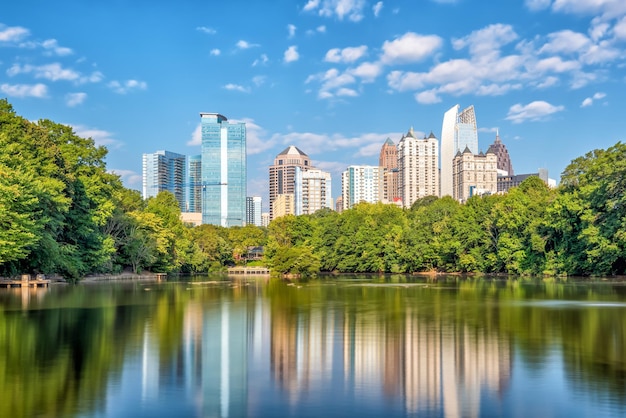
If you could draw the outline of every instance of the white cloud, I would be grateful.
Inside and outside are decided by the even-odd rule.
[[[258,87],[262,85],[266,82],[267,78],[268,77],[264,76],[259,75],[252,78],[253,83]]]
[[[259,44],[253,44],[248,42],[244,40],[239,40],[236,44],[237,48],[244,50],[247,49],[260,46]]]
[[[505,119],[510,120],[514,123],[518,124],[527,121],[538,121],[543,120],[550,115],[565,110],[564,106],[555,106],[545,101],[534,101],[526,105],[518,104],[513,105],[509,110],[507,117]]]
[[[596,92],[592,97],[588,97],[584,99],[581,105],[581,107],[587,107],[592,105],[596,100],[600,100],[606,97],[606,94],[602,92]]]
[[[65,95],[66,105],[69,107],[73,107],[83,103],[86,99],[87,98],[87,94],[83,92],[78,92],[76,93],[69,93]]]
[[[43,48],[48,51],[49,54],[52,55],[64,56],[73,54],[72,49],[66,47],[62,47],[58,45],[57,39],[50,39],[43,42],[42,45]]]
[[[347,88],[343,87],[345,88],[339,88],[336,92],[336,96],[341,97],[355,97],[359,96],[358,92],[356,90]]]
[[[617,22],[613,28],[613,32],[615,37],[620,40],[626,40],[626,16]]]
[[[349,70],[348,72],[352,75],[361,78],[361,81],[365,83],[372,82],[382,73],[383,69],[382,65],[379,63],[374,63],[366,62],[361,64],[357,67]]]
[[[215,56],[219,56],[221,53],[220,49],[215,48],[210,51],[210,55]]]
[[[202,139],[202,127],[201,123],[198,123],[198,124],[194,130],[191,135],[191,139],[186,143],[186,145],[191,146],[196,146],[201,145]]]
[[[318,15],[324,17],[337,17],[340,21],[345,18],[351,21],[357,22],[363,19],[364,16],[363,11],[366,5],[366,0],[309,0],[304,7],[302,11],[309,12],[317,12]]]
[[[322,33],[322,34],[326,32],[326,26],[324,25],[320,25],[314,29],[310,29],[306,31],[306,33],[309,37],[318,33]]]
[[[442,44],[442,40],[439,36],[433,35],[420,35],[412,32],[408,32],[402,36],[392,41],[385,41],[382,48],[383,52],[381,59],[382,63],[389,64],[408,63],[420,61],[433,54],[436,50],[440,48]]]
[[[293,62],[298,60],[299,58],[299,54],[297,50],[297,46],[290,46],[284,53],[284,62],[287,63]]]
[[[325,62],[341,63],[339,62],[347,63],[351,63],[356,61],[365,55],[367,52],[368,47],[366,45],[362,45],[357,47],[348,47],[343,49],[335,48],[331,49],[326,53],[325,58]]]
[[[53,81],[65,80],[68,81],[75,81],[80,79],[81,74],[78,72],[71,69],[63,68],[60,63],[53,63],[39,66],[15,64],[7,70],[7,75],[12,76],[23,74],[33,73],[35,78],[41,79],[41,78]]]
[[[555,32],[548,35],[548,42],[539,49],[538,53],[549,53],[553,54],[564,53],[575,53],[580,51],[580,50],[588,48],[591,43],[591,41],[586,35],[569,30],[563,30],[561,31]]]
[[[203,26],[198,26],[200,27],[196,27],[196,30],[206,34],[211,34],[209,35],[215,34],[218,32],[214,29],[209,27]]]
[[[68,124],[73,128],[77,135],[83,138],[92,138],[97,146],[105,146],[109,148],[119,148],[123,145],[120,141],[115,139],[112,133],[101,129],[88,127],[84,125],[74,125]]]
[[[126,94],[133,91],[140,90],[147,90],[147,82],[131,79],[124,82],[112,81],[106,85],[116,93],[121,94]]]
[[[619,0],[554,0],[552,7],[553,10],[558,12],[578,14],[589,15],[595,15],[600,14],[607,18],[612,18],[626,14],[626,2]]]
[[[378,17],[383,7],[383,3],[382,1],[378,1],[372,8],[373,12],[375,17]]]
[[[137,188],[141,187],[142,183],[142,175],[135,172],[131,170],[117,169],[110,169],[109,173],[119,176],[126,188]]]
[[[453,47],[457,50],[468,47],[471,55],[482,55],[489,54],[512,42],[518,38],[517,34],[513,29],[511,25],[499,24],[493,24],[484,28],[474,31],[468,36],[458,39],[452,40]]]
[[[4,83],[0,85],[0,91],[8,96],[22,98],[26,97],[30,97],[43,98],[47,96],[47,86],[40,83],[32,85],[26,84],[16,84],[12,85]]]
[[[253,62],[252,66],[254,67],[260,65],[266,65],[269,60],[268,56],[265,54],[261,54],[261,56]]]
[[[295,25],[291,24],[288,24],[287,26],[288,34],[288,38],[292,38],[295,36],[296,30],[297,29]]]
[[[231,83],[227,84],[224,87],[226,90],[243,92],[244,93],[249,93],[250,91],[249,89],[243,86]]]
[[[30,33],[28,29],[19,26],[9,27],[4,25],[0,25],[0,42],[4,42],[9,43],[14,42],[18,42],[29,35]]]
[[[534,11],[544,10],[550,7],[552,0],[525,0],[525,2],[524,2],[526,6],[529,10]]]
[[[415,94],[415,98],[418,103],[425,104],[429,104],[438,103],[442,101],[440,97],[437,94],[435,90],[427,90],[429,91],[425,91]]]

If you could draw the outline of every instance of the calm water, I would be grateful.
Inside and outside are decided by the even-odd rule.
[[[405,417],[626,417],[626,283],[606,281],[512,280],[440,278],[436,281],[400,276],[381,278],[320,279],[289,284],[279,280],[231,280],[207,277],[185,282],[102,283],[52,287],[48,289],[0,289],[0,417],[282,417]]]

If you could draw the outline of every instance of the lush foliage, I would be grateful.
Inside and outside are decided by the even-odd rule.
[[[58,274],[72,281],[92,273],[118,273],[126,270],[137,272],[146,270],[160,272],[204,272],[219,269],[233,262],[234,250],[242,255],[248,246],[266,245],[267,229],[252,227],[242,228],[241,232],[206,225],[198,228],[191,228],[181,222],[178,204],[172,194],[165,192],[144,202],[138,192],[124,188],[118,176],[107,172],[105,161],[107,150],[92,140],[79,137],[69,127],[45,120],[34,123],[16,115],[10,104],[3,100],[0,104],[0,276],[12,276],[24,273]]]
[[[626,274],[626,145],[620,143],[606,150],[597,150],[573,161],[563,173],[563,185],[556,189],[551,189],[537,177],[531,177],[505,194],[471,198],[463,205],[448,197],[438,198],[430,196],[416,201],[408,211],[391,205],[362,203],[340,214],[327,210],[308,216],[279,218],[270,224],[267,256],[270,265],[281,271],[295,271],[304,263],[303,256],[309,257],[310,271],[319,265],[321,271],[349,273],[477,272],[518,274],[587,275]]]
[[[308,216],[287,216],[274,220],[267,229],[252,226],[224,228],[208,225],[192,228],[181,221],[179,207],[173,195],[165,192],[144,202],[138,192],[124,188],[119,177],[106,171],[106,148],[78,136],[69,127],[45,120],[34,123],[18,116],[6,101],[0,101],[0,277],[25,273],[57,274],[73,281],[87,274],[149,271],[198,273],[218,270],[245,259],[247,247],[266,246],[266,264],[276,272],[306,274],[322,271],[360,273],[408,273],[425,271],[597,275],[626,273],[626,145],[619,143],[606,150],[596,150],[573,161],[564,171],[560,188],[551,190],[538,178],[532,177],[506,194],[472,198],[462,205],[448,197],[427,197],[417,201],[407,211],[393,205],[361,204],[340,214],[327,209]]]

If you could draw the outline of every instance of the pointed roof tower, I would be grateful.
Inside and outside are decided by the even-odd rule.
[[[490,146],[490,150],[497,156],[497,169],[506,172],[510,176],[514,175],[513,167],[510,156],[506,147],[501,141],[499,133],[499,128],[496,131],[496,137],[494,143]]]

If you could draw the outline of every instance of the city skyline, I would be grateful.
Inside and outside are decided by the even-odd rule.
[[[626,42],[626,5],[617,1],[531,0],[492,4],[487,8],[468,1],[405,1],[327,0],[277,1],[274,7],[281,13],[269,13],[265,5],[239,1],[220,4],[218,15],[201,13],[203,3],[192,1],[174,5],[169,2],[87,4],[73,0],[38,5],[36,14],[28,3],[8,3],[0,20],[0,97],[6,97],[18,113],[31,120],[43,118],[70,125],[80,134],[108,147],[107,168],[121,176],[126,186],[141,191],[142,154],[161,149],[185,155],[200,154],[199,111],[216,111],[229,116],[229,120],[246,122],[248,137],[248,195],[260,195],[268,202],[267,168],[279,151],[292,144],[307,151],[314,166],[331,173],[335,185],[347,166],[375,164],[380,148],[388,137],[397,144],[408,126],[414,126],[417,138],[432,132],[441,139],[442,116],[453,105],[475,105],[480,151],[485,152],[499,131],[518,173],[533,173],[544,167],[557,179],[569,162],[593,149],[609,147],[624,138],[624,123],[619,114],[626,98],[621,92],[626,82],[622,72]],[[338,198],[340,187],[333,188],[334,198]]]

